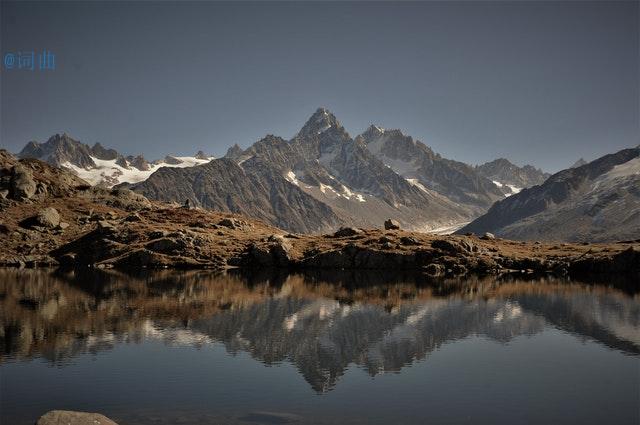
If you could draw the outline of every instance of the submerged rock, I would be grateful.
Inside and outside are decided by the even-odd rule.
[[[36,425],[118,425],[118,424],[105,416],[97,413],[78,412],[72,411],[54,410],[46,413],[40,417],[36,423]]]

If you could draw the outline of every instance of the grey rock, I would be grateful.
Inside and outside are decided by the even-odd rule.
[[[9,192],[11,198],[20,201],[33,197],[36,192],[36,183],[30,170],[21,165],[15,165],[12,170]]]
[[[57,227],[60,223],[60,216],[58,212],[54,207],[48,207],[43,209],[37,214],[36,218],[36,222],[41,226],[47,228],[53,228]]]
[[[489,232],[485,232],[481,238],[481,239],[486,240],[492,240],[496,239],[495,235],[494,234]]]

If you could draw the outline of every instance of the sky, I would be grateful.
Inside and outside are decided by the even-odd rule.
[[[234,142],[245,148],[269,133],[290,139],[319,106],[330,109],[353,137],[371,124],[400,129],[430,146],[444,156],[476,165],[503,156],[522,166],[525,162],[552,172],[568,167],[581,156],[588,160],[640,143],[640,97],[639,2],[594,1],[352,2],[27,2],[1,2],[0,48],[3,60],[0,71],[0,146],[17,153],[29,140],[46,141],[52,134],[65,132],[88,145],[97,142],[126,154],[142,153],[151,160],[169,154],[194,154],[198,149],[221,157]],[[34,51],[36,60],[34,71],[7,67],[6,55]],[[44,49],[55,55],[55,69],[38,69],[37,57]]]

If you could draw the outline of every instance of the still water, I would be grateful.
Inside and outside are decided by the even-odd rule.
[[[479,279],[426,282],[412,276],[383,276],[376,274],[249,276],[203,272],[164,272],[130,275],[109,271],[75,273],[0,270],[0,423],[9,425],[32,424],[38,416],[52,408],[100,412],[122,424],[511,424],[640,424],[640,294],[623,283],[600,285],[545,279],[527,281]]]

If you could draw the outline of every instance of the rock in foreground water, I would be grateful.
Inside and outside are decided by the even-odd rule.
[[[36,423],[36,425],[116,425],[118,424],[103,415],[96,413],[77,412],[73,411],[53,410],[40,417]]]

